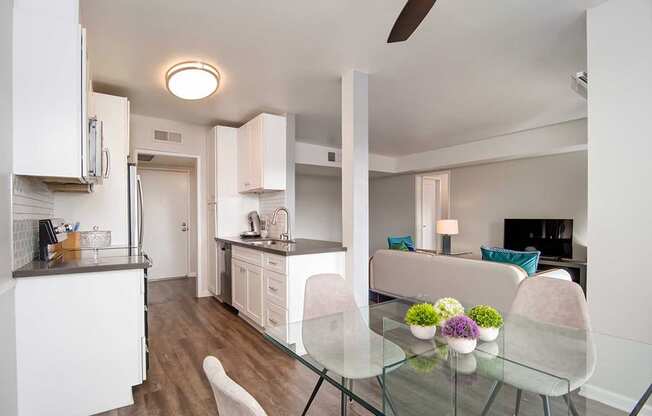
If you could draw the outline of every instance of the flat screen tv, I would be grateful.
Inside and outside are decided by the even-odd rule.
[[[504,219],[504,248],[512,250],[523,251],[532,251],[536,250],[540,251],[542,257],[557,258],[572,258],[573,219]]]

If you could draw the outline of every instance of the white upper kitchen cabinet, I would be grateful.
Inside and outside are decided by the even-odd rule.
[[[92,93],[92,99],[93,104],[90,114],[102,121],[104,154],[102,185],[96,186],[94,192],[90,193],[56,192],[54,196],[54,211],[55,216],[70,222],[80,221],[82,230],[91,230],[93,226],[98,226],[102,230],[112,230],[112,245],[128,245],[128,169],[127,162],[130,144],[129,133],[130,104],[127,98],[97,93]]]
[[[13,52],[13,88],[14,170],[15,174],[59,178],[69,178],[79,181],[83,178],[83,150],[87,121],[85,111],[87,100],[87,69],[85,51],[84,31],[79,24],[79,6],[76,0],[53,1],[37,0],[14,0]]]
[[[238,129],[238,191],[242,193],[247,192],[261,192],[279,190],[285,190],[286,186],[286,117],[263,113],[254,118]]]

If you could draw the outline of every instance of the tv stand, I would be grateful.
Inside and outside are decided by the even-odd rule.
[[[587,268],[587,264],[586,260],[569,259],[561,258],[541,257],[539,261],[539,266],[538,271],[542,271],[548,269],[559,268],[567,270],[571,275],[574,282],[578,283],[586,296],[586,289],[587,279],[586,274]]]

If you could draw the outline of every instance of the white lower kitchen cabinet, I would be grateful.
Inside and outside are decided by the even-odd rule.
[[[284,341],[295,346],[296,351],[301,354],[305,353],[302,342],[300,322],[303,316],[305,282],[313,275],[325,273],[345,274],[345,251],[285,256],[273,254],[254,249],[234,246],[232,253],[233,305],[247,321],[256,324],[259,328],[276,327],[294,323],[283,331]],[[263,309],[259,316],[259,307]]]
[[[263,275],[261,266],[244,261],[241,256],[240,260],[235,258],[232,261],[232,305],[244,316],[257,325],[262,327],[264,316]],[[237,256],[238,250],[234,250],[234,256]],[[246,258],[250,261],[252,259]]]
[[[144,304],[145,286],[143,269],[125,270],[16,278],[16,331],[18,411],[21,416],[76,415],[90,415],[133,404],[132,386],[142,383],[146,375],[146,344]]]
[[[247,282],[246,275],[247,272],[246,267],[247,267],[246,263],[233,259],[232,262],[232,306],[244,314],[246,310],[246,302],[247,290],[246,286]]]

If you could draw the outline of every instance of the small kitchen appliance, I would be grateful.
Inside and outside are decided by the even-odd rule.
[[[257,211],[252,211],[247,214],[247,221],[250,229],[240,234],[240,237],[245,238],[256,238],[260,237],[261,233],[260,232],[261,230],[260,217]]]

